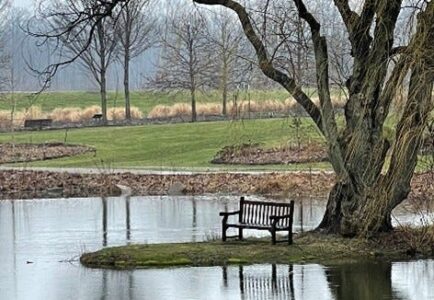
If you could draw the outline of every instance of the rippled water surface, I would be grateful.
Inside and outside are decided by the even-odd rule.
[[[118,271],[85,269],[76,261],[81,252],[95,250],[104,246],[123,245],[130,243],[146,243],[198,241],[217,237],[220,233],[219,211],[236,209],[238,204],[235,197],[204,196],[200,197],[148,197],[69,199],[13,201],[0,201],[0,299],[211,299],[430,299],[434,299],[434,262],[429,260],[408,262],[347,264],[336,266],[323,266],[315,264],[301,265],[260,265],[239,267],[179,268],[155,270]],[[318,224],[324,210],[324,202],[309,199],[296,202],[294,231],[309,230]],[[398,218],[410,223],[414,216],[404,211],[397,211]],[[246,235],[267,235],[259,231],[247,231]]]

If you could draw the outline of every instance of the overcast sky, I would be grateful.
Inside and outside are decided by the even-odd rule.
[[[34,1],[35,0],[12,0],[12,3],[16,6],[27,7],[31,6]]]

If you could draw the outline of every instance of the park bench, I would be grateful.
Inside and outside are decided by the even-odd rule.
[[[92,117],[92,119],[96,121],[100,121],[102,118],[104,116],[100,113],[96,113],[98,114],[94,114]]]
[[[26,121],[25,119],[24,126],[26,128],[34,128],[41,129],[45,127],[50,127],[52,124],[52,119],[27,119]]]
[[[249,201],[242,197],[241,196],[239,204],[239,210],[231,212],[220,212],[220,216],[222,216],[222,239],[224,242],[228,238],[236,238],[243,239],[243,229],[249,229],[266,230],[270,231],[272,238],[272,244],[275,244],[279,242],[288,242],[288,244],[292,244],[292,230],[294,206],[294,201],[287,203],[266,202],[260,201]],[[288,239],[276,241],[276,233],[282,231],[288,231]],[[234,236],[227,236],[226,232],[228,228],[238,228],[238,235]],[[238,216],[238,221],[234,223],[228,223],[230,216]]]

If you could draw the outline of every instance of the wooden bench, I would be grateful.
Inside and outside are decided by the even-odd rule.
[[[249,229],[266,230],[270,231],[272,238],[272,244],[275,244],[279,242],[288,242],[288,244],[292,244],[292,230],[294,206],[294,201],[287,203],[266,202],[260,201],[249,201],[242,197],[240,197],[239,210],[231,212],[220,212],[220,216],[222,216],[222,239],[224,242],[228,238],[236,238],[243,239],[243,229]],[[288,239],[276,241],[276,233],[282,231],[288,231]],[[226,232],[228,228],[238,228],[238,235],[234,236],[227,236]],[[228,223],[229,217],[238,215],[238,222],[232,223]]]
[[[27,119],[26,121],[25,119],[24,126],[26,128],[34,128],[41,129],[45,127],[50,127],[52,124],[52,119]]]
[[[92,116],[92,119],[96,121],[100,121],[102,119],[103,115],[99,113],[95,114]]]

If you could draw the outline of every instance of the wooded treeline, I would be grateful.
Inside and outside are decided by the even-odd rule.
[[[52,66],[58,62],[72,62],[59,65],[55,76],[49,78],[50,90],[100,90],[103,115],[105,115],[107,90],[124,91],[126,102],[126,117],[129,118],[129,90],[147,89],[172,92],[186,89],[191,95],[192,121],[196,118],[195,108],[196,94],[199,90],[217,90],[221,92],[222,114],[227,114],[228,103],[239,90],[277,88],[277,84],[262,74],[256,60],[254,50],[244,35],[235,15],[221,9],[203,10],[188,1],[135,0],[114,12],[116,19],[106,20],[93,29],[89,23],[81,23],[68,35],[60,35],[79,11],[87,9],[91,12],[96,1],[84,0],[77,1],[41,0],[35,14],[29,11],[8,6],[7,19],[2,30],[8,37],[4,48],[7,52],[10,67],[8,84],[3,86],[3,91],[12,90],[17,91],[38,90],[53,70],[43,70],[47,66]],[[265,9],[268,22],[258,13],[256,22],[263,35],[274,36],[267,41],[270,45],[276,44],[279,49],[274,54],[280,66],[298,78],[304,87],[313,87],[315,82],[313,50],[306,25],[298,18],[293,19],[295,13],[287,1],[275,1]],[[336,62],[334,81],[337,88],[341,85],[349,61],[346,55],[348,48],[342,28],[330,21],[329,33],[339,47],[334,47]],[[315,9],[327,21],[336,17],[336,10],[324,1],[315,5]],[[264,9],[262,1],[252,1],[254,9],[259,11]],[[279,36],[285,36],[284,43],[277,45]],[[90,32],[95,32],[90,41],[86,39]],[[282,55],[287,50],[291,56]],[[86,51],[80,51],[88,44]]]

